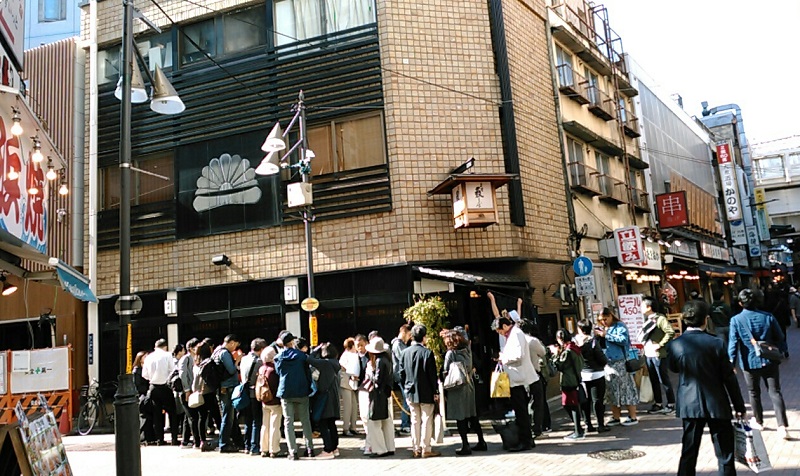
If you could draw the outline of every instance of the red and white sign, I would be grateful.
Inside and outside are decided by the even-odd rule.
[[[687,203],[687,198],[685,190],[655,195],[658,220],[660,228],[669,228],[689,225],[689,221]]]
[[[741,201],[737,181],[735,165],[733,159],[731,141],[716,144],[717,154],[717,159],[719,164],[720,180],[721,180],[726,214],[729,221],[738,220],[742,219]]]
[[[640,333],[643,325],[644,319],[642,308],[642,299],[644,297],[640,294],[631,294],[629,295],[620,295],[618,298],[618,305],[620,321],[624,323],[628,329],[629,337],[632,345],[643,344],[637,339]]]
[[[634,263],[642,263],[645,259],[645,254],[638,226],[631,226],[614,230],[614,239],[617,251],[617,257],[620,264],[623,265]]]
[[[25,0],[3,0],[0,4],[0,35],[13,62],[17,69],[23,70],[24,42]]]

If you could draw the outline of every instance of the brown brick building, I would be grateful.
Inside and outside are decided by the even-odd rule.
[[[469,324],[484,357],[493,344],[486,290],[494,290],[502,307],[515,307],[516,297],[526,297],[526,314],[538,306],[538,319],[547,330],[559,326],[560,301],[551,297],[570,261],[567,240],[570,231],[547,38],[547,14],[542,0],[477,0],[322,2],[278,0],[205,2],[203,8],[189,2],[159,2],[163,11],[146,1],[136,6],[164,31],[158,35],[137,24],[137,44],[149,67],[162,66],[186,105],[185,113],[160,118],[145,105],[133,105],[132,152],[135,167],[169,177],[169,181],[134,173],[131,283],[145,307],[132,325],[133,351],[149,348],[158,336],[219,338],[234,331],[246,342],[259,335],[271,340],[284,327],[307,333],[307,323],[295,300],[285,301],[284,286],[298,286],[297,301],[305,297],[305,246],[302,222],[286,204],[285,185],[299,178],[288,169],[276,176],[221,180],[213,200],[199,194],[198,178],[257,166],[264,154],[258,149],[275,121],[286,124],[300,89],[307,105],[309,146],[316,154],[313,164],[314,202],[313,243],[320,339],[337,342],[349,335],[379,329],[385,337],[393,336],[417,289],[438,289],[451,308],[451,324]],[[97,196],[87,197],[87,210],[97,210],[97,322],[101,354],[117,355],[116,318],[113,307],[118,286],[118,167],[119,103],[112,94],[118,77],[121,8],[110,1],[97,3],[97,151]],[[498,223],[484,229],[455,229],[450,195],[428,195],[452,170],[474,156],[476,173],[518,175],[518,179],[497,189]],[[117,373],[113,357],[99,370],[106,379]],[[177,314],[165,316],[163,301],[177,299]],[[213,266],[212,255],[228,255],[231,266]],[[83,38],[91,39],[89,8],[84,15]]]

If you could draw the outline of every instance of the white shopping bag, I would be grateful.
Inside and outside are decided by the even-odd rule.
[[[641,380],[639,389],[640,401],[642,403],[649,403],[654,401],[654,395],[651,382],[649,375],[643,375]],[[655,403],[660,403],[659,401]]]
[[[763,439],[759,430],[752,429],[744,422],[734,422],[735,442],[735,460],[746,465],[755,473],[761,473],[771,470],[772,468]]]

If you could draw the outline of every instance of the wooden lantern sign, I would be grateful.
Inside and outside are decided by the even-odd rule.
[[[427,195],[444,194],[451,194],[452,201],[454,228],[483,228],[498,223],[496,189],[506,184],[517,176],[513,174],[451,174],[450,176],[430,191]]]

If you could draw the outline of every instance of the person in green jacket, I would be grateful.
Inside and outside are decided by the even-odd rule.
[[[553,355],[552,359],[555,366],[560,373],[560,384],[562,396],[562,405],[574,423],[574,432],[564,437],[564,440],[573,441],[584,439],[584,431],[581,425],[580,395],[583,390],[581,386],[581,371],[584,366],[584,361],[579,347],[572,341],[572,337],[567,329],[559,329],[556,334],[557,345],[551,346],[551,350]],[[586,398],[584,393],[583,400]]]
[[[648,413],[671,413],[675,411],[675,396],[668,369],[667,360],[667,345],[675,336],[675,332],[665,315],[658,311],[659,302],[652,297],[643,297],[642,304],[642,309],[645,319],[644,329],[651,327],[650,331],[643,335],[644,353],[647,360],[648,371],[654,397],[654,403]],[[666,406],[662,406],[663,397],[662,385],[665,391],[667,401]]]

